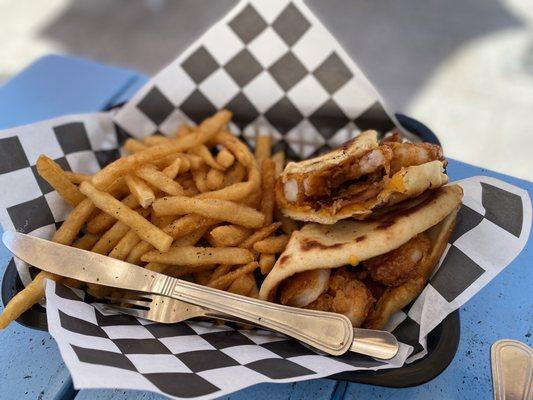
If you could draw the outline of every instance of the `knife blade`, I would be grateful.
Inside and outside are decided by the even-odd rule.
[[[84,282],[126,289],[136,291],[151,292],[159,274],[150,271],[129,263],[88,251],[52,242],[36,237],[16,232],[5,231],[2,237],[3,243],[17,257],[26,262],[41,269],[64,277],[71,278]]]

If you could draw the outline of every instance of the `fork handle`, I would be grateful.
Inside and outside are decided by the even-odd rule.
[[[172,292],[164,295],[180,300],[233,316],[292,337],[328,354],[337,355],[343,354],[350,348],[353,338],[353,330],[350,320],[343,315],[327,312],[290,307],[250,298],[206,287],[189,282],[176,279]]]

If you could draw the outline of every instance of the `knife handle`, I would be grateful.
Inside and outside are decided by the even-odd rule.
[[[164,290],[166,296],[224,313],[281,333],[294,338],[328,354],[335,355],[342,355],[350,348],[353,338],[353,328],[349,319],[341,314],[290,307],[246,297],[172,278],[175,282],[172,290]],[[168,282],[165,286],[170,289]]]

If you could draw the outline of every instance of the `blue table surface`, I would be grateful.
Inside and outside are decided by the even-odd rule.
[[[447,399],[491,399],[491,387],[489,354],[491,344],[498,339],[513,338],[532,345],[533,317],[533,298],[529,292],[533,284],[533,275],[526,270],[533,246],[530,234],[526,248],[510,265],[461,309],[461,337],[458,352],[449,367],[434,380],[415,388],[393,389],[322,379],[288,384],[260,384],[225,397],[227,399],[293,399],[314,398],[318,400],[347,398],[414,399],[442,398]],[[0,87],[0,130],[65,114],[94,112],[126,100],[146,81],[146,77],[134,71],[65,56],[47,56],[37,61]],[[152,393],[118,390],[72,390],[69,373],[61,359],[56,345],[49,334],[25,328],[15,323],[0,333],[0,399],[58,399],[75,398],[79,400],[160,399],[164,397]],[[456,180],[475,175],[486,175],[495,177],[524,188],[533,195],[533,183],[451,160],[447,170],[451,179]],[[0,277],[10,257],[7,250],[0,246]]]

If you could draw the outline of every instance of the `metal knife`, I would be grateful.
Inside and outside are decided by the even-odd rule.
[[[10,251],[19,258],[40,269],[65,277],[76,279],[80,281],[136,291],[162,295],[224,313],[290,336],[328,354],[340,355],[349,350],[365,353],[365,348],[380,348],[384,359],[392,358],[398,351],[398,344],[394,336],[387,332],[377,331],[375,336],[361,340],[354,340],[354,331],[348,318],[339,314],[290,307],[237,295],[199,285],[147,270],[138,266],[95,253],[51,242],[43,239],[20,233],[6,231],[3,235],[3,242]]]

